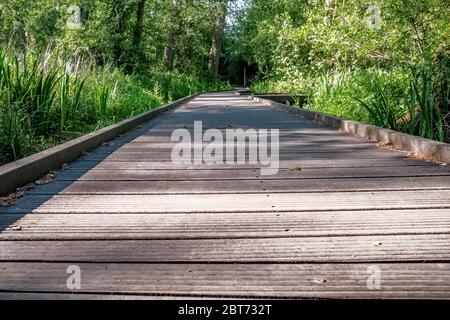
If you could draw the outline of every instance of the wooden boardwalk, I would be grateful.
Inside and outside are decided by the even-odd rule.
[[[450,298],[450,167],[410,159],[403,153],[378,149],[375,144],[316,124],[283,111],[270,109],[228,92],[203,95],[88,154],[57,174],[52,183],[35,188],[13,206],[0,209],[0,298],[122,299],[156,298]],[[194,121],[203,121],[203,128],[280,129],[280,172],[273,176],[261,176],[259,167],[254,165],[226,166],[179,165],[171,162],[171,134],[174,129],[186,128],[192,131]],[[81,289],[67,288],[67,268],[74,265],[81,269]]]

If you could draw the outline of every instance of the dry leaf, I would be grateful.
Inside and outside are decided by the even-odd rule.
[[[376,146],[381,149],[390,150],[394,150],[393,145],[392,143],[385,143],[381,142],[376,145]]]
[[[382,243],[380,242],[373,242],[372,245],[377,247],[382,245]]]
[[[302,168],[300,167],[293,167],[288,170],[292,171],[302,171]]]
[[[321,283],[325,283],[328,281],[325,279],[321,278],[317,278],[313,280],[315,281],[313,282],[321,284]]]
[[[25,191],[23,190],[19,190],[15,192],[10,194],[9,196],[0,198],[1,202],[1,205],[4,207],[8,207],[12,205],[20,198],[24,195]]]
[[[28,191],[35,188],[35,184],[34,183],[30,183],[26,185],[17,189],[18,192],[24,191]]]
[[[36,184],[39,185],[43,185],[48,184],[52,182],[54,177],[54,174],[48,174],[46,175],[40,179],[36,181]]]
[[[416,154],[412,152],[411,152],[407,154],[407,158],[408,157],[415,160],[421,160],[427,162],[433,163],[435,164],[446,165],[446,164],[439,161],[433,157],[429,156],[426,156],[422,154]]]

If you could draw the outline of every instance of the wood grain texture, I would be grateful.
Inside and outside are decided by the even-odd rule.
[[[78,178],[79,174],[77,171],[70,171],[62,173],[58,176],[58,180],[63,181],[72,181],[76,180],[83,181],[195,181],[199,180],[203,181],[244,180],[278,180],[282,179],[286,180],[297,179],[335,179],[358,178],[387,177],[409,177],[432,176],[441,176],[443,183],[450,183],[450,170],[446,168],[436,167],[393,167],[389,169],[371,168],[324,168],[316,169],[294,166],[290,169],[281,169],[276,174],[268,176],[261,176],[261,171],[257,169],[223,170],[218,169],[212,170],[187,170],[183,171],[163,170],[140,170],[126,169],[118,171],[116,170],[92,170]]]
[[[266,212],[262,213],[182,214],[86,214],[29,214],[23,217],[19,215],[0,215],[0,227],[5,229],[0,235],[1,240],[63,240],[92,239],[96,240],[121,239],[218,239],[296,237],[316,237],[374,235],[429,234],[450,233],[450,209],[433,209],[431,210],[399,210],[377,211],[327,212],[286,212],[282,213]]]
[[[137,194],[145,195],[168,194],[215,194],[290,193],[338,192],[351,191],[378,191],[433,190],[439,190],[450,189],[450,181],[438,176],[434,177],[404,177],[362,178],[332,179],[265,180],[261,179],[221,181],[210,180],[204,181],[144,181],[76,181],[72,183],[58,182],[46,189],[32,190],[30,194],[40,195],[45,194],[52,194],[54,190],[63,189],[59,194],[66,195],[101,195],[118,194],[122,195]]]
[[[202,297],[206,296],[221,297],[288,298],[443,298],[448,298],[450,293],[450,265],[446,263],[418,263],[376,264],[382,274],[381,290],[372,290],[367,287],[367,280],[372,264],[225,264],[100,264],[78,264],[82,273],[81,290],[86,293],[94,293],[115,294],[128,293],[152,295],[174,295]],[[66,293],[70,292],[66,285],[68,263],[0,263],[0,291],[16,291]],[[14,273],[14,277],[7,276]]]
[[[411,159],[404,153],[381,149],[373,142],[328,128],[281,110],[268,108],[232,93],[200,94],[196,99],[85,155],[54,175],[51,184],[37,185],[10,207],[0,208],[0,299],[117,299],[330,298],[427,298],[450,299],[450,170],[448,166]],[[280,129],[280,171],[275,176],[261,176],[260,165],[208,165],[184,164],[171,161],[171,134],[174,129],[185,129],[193,133],[194,121],[201,121],[204,130],[215,128],[224,132],[228,129]],[[67,287],[67,268],[72,264],[81,268],[81,290],[72,293]],[[381,288],[370,290],[367,282],[375,267],[380,272]]]
[[[395,192],[385,191],[363,192],[307,193],[257,194],[239,194],[163,195],[56,195],[35,209],[35,203],[46,200],[45,196],[32,195],[28,196],[33,205],[26,204],[21,205],[17,204],[14,208],[8,209],[4,212],[67,213],[187,213],[261,212],[272,211],[276,212],[315,211],[375,210],[445,208],[450,210],[450,190],[421,190],[417,191],[401,191]]]
[[[283,238],[280,232],[278,237],[257,239],[219,239],[185,240],[144,240],[96,241],[0,241],[0,261],[71,262],[127,262],[144,263],[165,262],[182,263],[186,262],[223,263],[322,263],[367,262],[450,261],[450,254],[448,247],[450,240],[450,234],[439,235],[359,236],[345,237]]]

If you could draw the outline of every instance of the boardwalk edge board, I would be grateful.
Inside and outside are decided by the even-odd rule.
[[[7,194],[13,191],[17,188],[37,179],[51,171],[60,168],[62,164],[75,160],[87,152],[100,146],[104,143],[113,139],[162,114],[163,113],[179,106],[199,95],[195,94],[180,99],[171,103],[122,121],[118,123],[51,148],[19,160],[0,167],[0,194]]]
[[[391,145],[393,149],[410,152],[417,156],[422,157],[430,158],[439,162],[450,163],[450,144],[435,141],[388,129],[378,127],[373,125],[369,125],[354,121],[341,119],[321,113],[286,105],[273,101],[254,96],[250,98],[255,102],[261,103],[267,106],[287,111],[301,116],[305,118],[348,133],[373,141]]]

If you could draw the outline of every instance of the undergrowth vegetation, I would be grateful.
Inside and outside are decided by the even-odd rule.
[[[55,56],[42,56],[30,54],[20,57],[4,50],[0,54],[0,164],[15,160],[65,141],[152,109],[166,103],[194,93],[224,88],[224,83],[204,81],[195,76],[186,75],[176,72],[157,72],[146,75],[127,75],[121,70],[106,66],[102,67],[93,67],[84,70],[80,67],[84,64],[78,62],[76,66],[60,60]]]
[[[7,163],[154,108],[166,103],[198,92],[228,89],[229,85],[218,77],[218,68],[221,38],[223,34],[224,15],[227,9],[228,0],[213,1],[109,0],[7,0],[0,3],[0,164]]]
[[[450,7],[446,0],[387,0],[371,1],[361,0],[333,1],[313,0],[309,1],[283,0],[272,2],[261,0],[252,0],[241,14],[239,22],[232,31],[227,50],[232,53],[234,61],[245,61],[248,67],[258,70],[254,75],[251,88],[253,92],[269,92],[302,93],[309,95],[309,103],[306,108],[348,119],[360,121],[441,141],[450,142]]]

